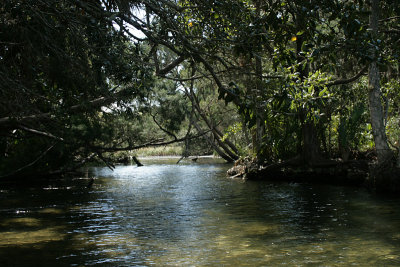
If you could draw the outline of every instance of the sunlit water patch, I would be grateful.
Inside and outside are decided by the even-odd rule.
[[[78,266],[102,265],[111,266],[338,266],[400,266],[400,200],[375,196],[361,189],[303,184],[248,182],[226,178],[225,173],[229,165],[200,158],[198,162],[184,161],[180,165],[175,164],[177,159],[160,159],[143,162],[146,166],[118,166],[113,172],[106,168],[93,168],[90,172],[95,179],[93,186],[87,190],[88,177],[58,186],[30,187],[15,189],[6,188],[0,190],[0,266],[7,266],[57,266],[61,265]]]

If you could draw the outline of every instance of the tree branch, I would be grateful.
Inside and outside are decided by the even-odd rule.
[[[108,168],[112,171],[115,169],[115,166],[106,159],[100,152],[96,152],[98,157],[105,163]]]
[[[100,97],[91,101],[87,103],[75,105],[68,108],[67,107],[67,111],[76,113],[81,112],[88,110],[88,106],[91,108],[95,108],[111,104],[118,99],[118,97],[124,93],[124,90],[122,90],[109,97]],[[0,118],[0,125],[11,124],[16,122],[35,121],[46,119],[52,119],[50,111],[46,113],[43,113],[18,117],[13,117],[11,116]],[[119,86],[115,86],[112,90],[116,89]]]
[[[49,133],[40,131],[33,129],[25,127],[26,126],[19,125],[18,128],[27,132],[29,132],[38,135],[46,137],[57,140],[63,142],[64,142],[64,139],[53,135]]]
[[[159,72],[155,73],[160,76],[163,76],[169,72],[174,68],[184,61],[185,59],[185,57],[184,56],[180,56],[168,65],[163,68],[163,69],[157,71]]]
[[[12,172],[2,176],[0,176],[0,178],[3,178],[12,176],[25,169],[32,166],[47,154],[56,144],[55,142],[53,145],[52,145],[40,155],[40,156],[30,163]]]
[[[170,136],[174,138],[174,140],[177,140],[178,139],[175,134],[174,134],[161,126],[157,120],[156,121],[155,115],[149,114],[152,116],[153,120],[160,129],[164,132]]]
[[[361,71],[354,76],[350,78],[346,79],[341,79],[334,81],[328,83],[327,86],[331,86],[345,84],[350,83],[355,81],[364,74],[364,73],[368,68],[368,66],[366,66],[362,68]]]
[[[208,130],[208,131],[201,132],[200,134],[193,136],[180,138],[168,141],[163,142],[158,140],[149,142],[141,145],[133,146],[130,145],[125,147],[92,147],[98,150],[100,150],[104,152],[113,152],[122,151],[135,150],[147,147],[156,147],[169,145],[175,143],[182,142],[186,140],[189,140],[198,138],[210,132],[212,130]]]
[[[394,17],[390,17],[383,19],[379,20],[379,22],[382,22],[391,20],[400,19],[400,16],[392,16]]]

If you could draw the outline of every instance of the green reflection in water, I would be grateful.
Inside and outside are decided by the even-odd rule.
[[[88,179],[79,179],[56,186],[30,187],[17,189],[5,188],[0,191],[0,266],[35,266],[86,266],[102,264],[108,266],[292,266],[400,266],[400,260],[400,200],[371,195],[359,189],[316,185],[255,183],[227,179],[224,174],[229,166],[200,159],[194,164],[188,161],[176,166],[176,160],[159,160],[147,162],[145,167],[119,166],[113,173],[104,168],[94,168],[95,182],[91,190],[85,188]]]

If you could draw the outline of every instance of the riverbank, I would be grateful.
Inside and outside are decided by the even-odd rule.
[[[266,165],[260,165],[253,159],[247,157],[239,160],[234,165],[227,173],[229,177],[238,179],[253,180],[284,181],[289,182],[310,183],[364,187],[371,191],[379,192],[400,193],[400,169],[393,166],[378,166],[375,162],[367,160],[355,160],[343,162],[338,160],[330,160],[324,161],[317,165],[312,166],[299,164],[293,161],[282,162]]]
[[[192,156],[184,157],[177,155],[172,155],[170,156],[149,156],[137,157],[137,161],[138,159],[142,164],[146,166],[147,164],[156,162],[170,164],[192,164],[196,163],[199,164],[216,162],[219,163],[226,163],[226,161],[219,157],[213,156],[215,155]],[[134,165],[135,163],[134,161],[130,161],[129,163],[124,165]]]

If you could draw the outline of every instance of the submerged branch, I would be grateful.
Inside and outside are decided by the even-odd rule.
[[[132,156],[132,160],[136,163],[137,167],[145,166],[137,159],[137,157],[136,156]]]
[[[108,168],[112,171],[115,169],[115,166],[107,159],[99,152],[97,152],[97,156],[105,163]]]

